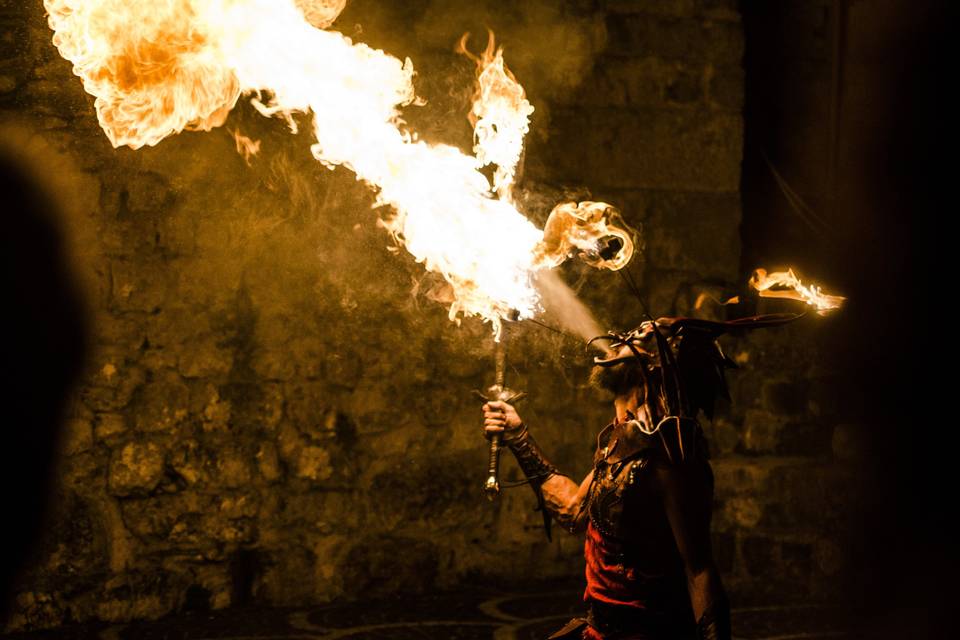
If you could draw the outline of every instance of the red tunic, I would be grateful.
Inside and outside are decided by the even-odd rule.
[[[586,586],[582,600],[605,611],[598,611],[598,616],[634,620],[639,631],[635,635],[621,636],[625,640],[644,640],[656,638],[685,638],[693,628],[693,615],[687,590],[685,571],[653,475],[653,466],[660,463],[656,454],[634,446],[627,447],[629,438],[620,432],[621,425],[614,424],[601,435],[596,458],[595,483],[590,495],[589,518],[584,545]],[[587,626],[582,637],[589,640],[603,640],[604,636],[596,629]]]

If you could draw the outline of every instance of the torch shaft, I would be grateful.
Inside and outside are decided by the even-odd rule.
[[[495,383],[502,391],[505,387],[506,351],[507,327],[503,326],[500,339],[496,344],[495,351]]]
[[[485,487],[486,496],[492,501],[499,492],[499,466],[502,435],[498,433],[491,436],[490,440],[488,464],[488,476]],[[505,400],[505,388],[506,351],[507,329],[505,325],[501,331],[501,336],[495,347],[495,383],[494,388],[497,395],[496,400]]]

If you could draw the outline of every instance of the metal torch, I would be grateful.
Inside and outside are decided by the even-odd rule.
[[[495,383],[484,392],[475,392],[486,401],[500,401],[512,404],[523,398],[527,393],[511,390],[505,386],[506,352],[508,327],[505,322],[502,328],[500,338],[495,347]],[[502,434],[493,434],[490,439],[488,473],[484,489],[488,499],[493,500],[500,493],[499,472],[499,462],[502,438]]]

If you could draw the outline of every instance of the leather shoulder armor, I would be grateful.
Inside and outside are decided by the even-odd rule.
[[[594,467],[603,460],[609,465],[614,465],[627,459],[632,458],[643,452],[659,448],[659,439],[653,434],[645,433],[642,429],[642,424],[638,421],[632,420],[620,424],[612,423],[602,430],[598,436],[597,447],[594,458]]]
[[[658,425],[651,431],[646,430],[644,424],[636,419],[619,424],[611,423],[599,433],[594,459],[594,467],[603,460],[609,465],[614,465],[624,460],[635,458],[638,454],[645,452],[658,454],[671,464],[677,464],[698,458],[708,456],[702,429],[697,420],[690,418],[669,416],[662,419]]]

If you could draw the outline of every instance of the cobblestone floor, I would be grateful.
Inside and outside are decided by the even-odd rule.
[[[69,627],[48,631],[0,635],[1,640],[202,640],[206,639],[241,640],[543,640],[573,616],[582,614],[580,591],[574,588],[511,592],[482,589],[424,596],[414,599],[396,599],[342,604],[302,609],[248,608],[175,616],[156,621],[114,625],[99,624]],[[837,609],[813,605],[784,605],[734,608],[734,637],[743,640],[817,640],[853,638]]]

